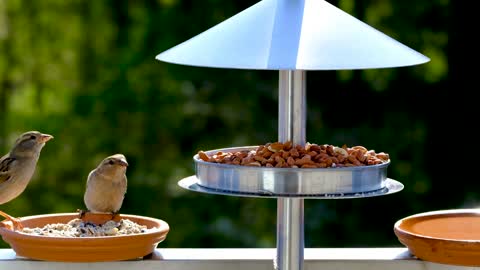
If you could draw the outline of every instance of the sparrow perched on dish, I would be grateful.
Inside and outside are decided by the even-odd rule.
[[[118,213],[122,205],[127,188],[127,182],[126,171],[128,164],[124,155],[120,154],[116,154],[106,158],[93,170],[88,175],[84,197],[84,202],[87,208],[87,212],[106,213],[111,213],[113,218]],[[82,216],[86,213],[80,209],[80,216]]]
[[[31,179],[35,171],[38,159],[39,159],[40,153],[46,142],[54,137],[48,134],[43,134],[37,131],[30,131],[22,134],[15,142],[10,152],[0,158],[0,204],[6,203],[14,199],[24,191]],[[21,228],[22,226],[20,220],[0,211],[0,215],[11,221],[15,228]]]

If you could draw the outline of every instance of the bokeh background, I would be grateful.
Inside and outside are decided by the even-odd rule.
[[[104,157],[116,153],[124,153],[130,165],[127,172],[129,186],[121,212],[155,217],[167,221],[171,227],[168,237],[159,247],[191,248],[200,247],[275,247],[276,221],[276,200],[231,197],[190,192],[177,187],[178,180],[194,174],[193,155],[199,151],[234,146],[263,144],[277,140],[278,98],[278,72],[203,68],[172,65],[153,59],[157,54],[194,36],[256,3],[252,0],[111,0],[97,1],[75,0],[0,0],[0,153],[6,154],[17,136],[26,130],[38,130],[56,136],[43,149],[34,178],[23,194],[11,202],[0,206],[1,210],[16,216],[68,212],[83,208],[83,195],[87,175]],[[307,76],[307,140],[314,144],[359,145],[391,154],[388,176],[403,183],[406,189],[390,196],[349,200],[305,200],[305,247],[384,247],[401,246],[393,233],[394,222],[408,215],[426,211],[457,208],[476,207],[479,201],[479,182],[470,167],[476,163],[474,119],[470,119],[475,108],[475,100],[471,96],[476,87],[475,70],[463,65],[476,49],[471,37],[475,30],[469,18],[474,18],[473,9],[461,1],[445,0],[413,1],[387,0],[333,0],[329,2],[412,48],[430,57],[432,61],[418,66],[386,69],[331,71],[308,71]],[[9,247],[5,242],[0,241],[0,247]]]

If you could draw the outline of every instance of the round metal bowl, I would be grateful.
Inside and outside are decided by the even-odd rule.
[[[310,195],[333,194],[351,194],[367,192],[378,190],[385,188],[387,177],[387,168],[391,161],[377,165],[352,167],[332,168],[280,168],[258,167],[225,164],[206,162],[199,158],[198,154],[193,157],[195,162],[198,184],[203,187],[217,190],[233,192],[277,195]],[[208,155],[212,155],[218,152],[233,152],[256,149],[258,146],[245,146],[204,151]]]

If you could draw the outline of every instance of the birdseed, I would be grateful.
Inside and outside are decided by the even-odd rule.
[[[76,218],[65,224],[64,223],[48,224],[43,227],[30,228],[26,227],[20,231],[27,234],[43,236],[62,237],[88,237],[111,236],[138,234],[146,233],[150,230],[144,225],[140,225],[128,219],[122,219],[117,222],[117,221],[110,220],[103,224],[98,225],[93,223]]]

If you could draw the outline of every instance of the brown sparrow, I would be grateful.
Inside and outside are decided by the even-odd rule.
[[[0,204],[6,203],[14,199],[24,191],[31,179],[35,171],[38,159],[39,159],[40,153],[46,142],[53,138],[53,136],[47,134],[43,134],[37,131],[30,131],[22,134],[15,142],[10,152],[0,158]],[[15,228],[21,228],[22,226],[20,220],[0,211],[0,215],[11,221]]]
[[[116,154],[106,158],[93,170],[88,175],[84,197],[84,201],[88,212],[105,213],[111,213],[113,218],[118,213],[122,205],[127,188],[127,182],[126,171],[128,164],[124,155],[120,154]],[[80,211],[80,215],[82,216],[86,212]]]

